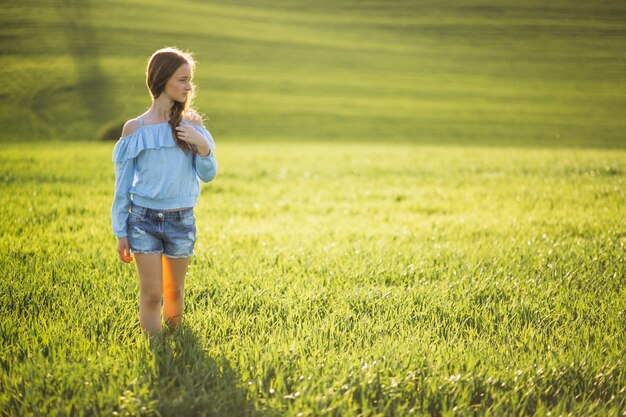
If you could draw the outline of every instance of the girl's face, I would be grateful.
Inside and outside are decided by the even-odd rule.
[[[192,90],[192,74],[190,64],[182,64],[169,79],[166,85],[165,90],[166,95],[172,100],[184,103],[187,99]]]

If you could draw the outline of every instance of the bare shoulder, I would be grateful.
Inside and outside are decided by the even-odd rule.
[[[183,117],[183,121],[184,120],[192,124],[199,126],[203,126],[203,119],[201,115],[195,112],[186,112]]]
[[[137,119],[131,119],[126,122],[122,130],[122,137],[124,137],[136,132],[141,126],[141,125]]]

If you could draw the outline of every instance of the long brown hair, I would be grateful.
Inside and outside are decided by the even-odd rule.
[[[155,51],[149,59],[146,74],[146,82],[151,94],[153,98],[157,98],[164,92],[167,82],[181,65],[185,64],[189,64],[193,72],[195,68],[195,62],[189,52],[185,52],[173,47],[166,47]],[[173,135],[179,147],[186,153],[196,151],[195,147],[191,144],[179,138],[175,129],[183,119],[184,112],[196,112],[191,105],[196,87],[192,84],[192,89],[189,93],[184,103],[175,100],[171,108],[169,123]]]

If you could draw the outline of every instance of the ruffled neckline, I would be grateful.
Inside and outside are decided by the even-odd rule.
[[[139,129],[132,133],[128,135],[120,137],[120,140],[130,137],[131,137],[140,131],[146,128],[157,127],[167,125],[169,126],[169,122],[164,122],[160,123],[147,125],[141,125]],[[180,124],[188,124],[192,126],[194,126],[193,124],[187,121],[181,121]],[[200,126],[194,125],[197,127],[202,127]]]
[[[119,139],[114,148],[112,158],[113,162],[122,162],[126,160],[134,158],[142,151],[146,149],[158,149],[178,146],[173,136],[168,122],[163,122],[157,124],[143,125],[134,132]],[[186,124],[192,126],[206,138],[209,144],[209,148],[212,150],[216,148],[214,141],[210,133],[205,127],[193,124],[187,121],[181,121],[181,124]],[[157,127],[167,127],[167,130],[160,132],[164,129],[153,129]]]

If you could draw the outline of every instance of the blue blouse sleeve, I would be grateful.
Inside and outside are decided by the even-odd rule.
[[[216,148],[215,143],[210,133],[204,126],[192,125],[196,130],[200,132],[207,141],[210,149],[209,155],[203,157],[195,153],[193,163],[197,176],[204,182],[208,182],[215,178],[217,171],[217,162],[213,150]]]
[[[136,141],[130,139],[135,139],[137,135],[134,134],[120,139],[115,146],[113,153],[113,160],[115,164],[115,173],[116,179],[114,193],[114,197],[111,209],[112,221],[112,230],[117,238],[127,237],[127,230],[126,223],[131,203],[129,190],[133,184],[135,174],[136,154],[138,153],[136,147]]]

